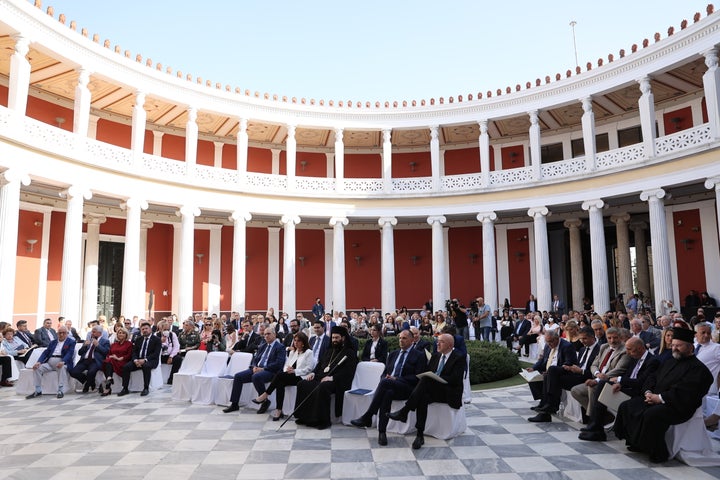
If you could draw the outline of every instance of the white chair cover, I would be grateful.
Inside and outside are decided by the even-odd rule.
[[[252,359],[252,354],[245,352],[237,352],[231,355],[230,360],[226,370],[216,383],[213,397],[215,405],[229,405],[229,401],[232,390],[233,380],[233,376],[238,372],[248,368]]]
[[[344,392],[342,419],[342,423],[346,425],[351,425],[350,421],[363,415],[367,410],[372,400],[373,395],[380,381],[385,368],[385,364],[378,362],[370,362],[367,361],[358,363],[354,377],[349,391]],[[350,392],[359,389],[370,390],[367,394],[355,394]],[[376,416],[374,415],[372,421],[374,426],[376,423]]]
[[[208,352],[199,350],[192,350],[187,352],[180,369],[173,377],[172,394],[172,400],[190,401],[192,392],[192,377],[200,373],[207,357]]]
[[[191,400],[193,403],[206,404],[211,404],[215,401],[213,397],[215,384],[220,376],[226,371],[228,362],[228,352],[210,352],[208,356],[201,373],[192,377],[192,391]]]

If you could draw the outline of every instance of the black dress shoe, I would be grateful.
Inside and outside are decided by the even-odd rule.
[[[117,395],[119,396],[123,396],[129,394],[129,390],[127,388],[123,388]]]
[[[424,438],[423,434],[418,434],[412,444],[412,449],[416,450],[421,448],[424,443]]]
[[[42,393],[36,391],[26,396],[26,399],[32,399],[38,397],[42,395]]]
[[[578,437],[580,440],[591,441],[606,441],[607,437],[604,431],[588,431],[584,432],[581,432]]]
[[[404,423],[408,422],[407,421],[408,413],[404,408],[397,411],[388,413],[388,418],[397,421]]]
[[[388,444],[386,432],[379,432],[378,437],[378,444],[381,446],[385,446]]]
[[[149,390],[146,388],[145,388],[141,391],[140,396],[147,396],[149,394]]]
[[[550,414],[546,413],[539,413],[533,417],[529,418],[528,419],[529,422],[538,423],[545,423],[550,422],[552,421],[551,416]]]
[[[372,421],[370,420],[366,420],[365,417],[359,417],[359,418],[351,420],[351,424],[358,427],[371,427],[372,425]]]
[[[257,412],[257,414],[262,414],[266,413],[269,408],[271,403],[270,400],[266,400],[262,402],[260,407]]]
[[[234,412],[239,410],[239,405],[237,404],[232,404],[230,405],[224,409],[223,408],[223,413],[229,413]]]

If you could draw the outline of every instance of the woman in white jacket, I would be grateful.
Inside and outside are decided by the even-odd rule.
[[[316,363],[312,350],[310,349],[309,342],[307,335],[303,332],[299,332],[294,336],[290,354],[286,361],[282,372],[277,373],[264,393],[251,401],[255,403],[260,404],[266,400],[273,391],[276,391],[276,401],[277,407],[272,418],[274,422],[285,417],[282,411],[284,399],[285,387],[288,386],[296,385],[315,369]]]

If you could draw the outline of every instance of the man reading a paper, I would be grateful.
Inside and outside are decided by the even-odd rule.
[[[416,423],[417,435],[411,447],[418,450],[424,443],[424,431],[426,423],[428,403],[447,403],[451,408],[458,409],[462,407],[463,379],[466,361],[466,357],[454,350],[454,339],[452,335],[443,334],[438,337],[437,344],[437,351],[432,357],[428,366],[428,372],[419,375],[420,380],[401,409],[388,415],[390,419],[406,423],[409,411],[416,411]]]

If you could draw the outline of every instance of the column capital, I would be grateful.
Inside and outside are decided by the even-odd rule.
[[[715,47],[703,53],[705,61],[705,65],[710,69],[714,68],[718,66],[718,51]]]
[[[580,99],[584,113],[592,113],[592,98],[591,96],[587,96]]]
[[[390,228],[396,225],[397,225],[397,218],[395,217],[379,217],[378,220],[378,224],[382,227],[386,227],[386,226]]]
[[[564,221],[563,224],[564,227],[572,230],[573,229],[579,229],[582,225],[583,221],[577,218],[571,218]]]
[[[60,192],[60,196],[69,200],[73,198],[80,197],[86,200],[90,200],[92,198],[92,194],[91,190],[82,186],[74,185]]]
[[[641,191],[640,198],[643,201],[658,200],[663,199],[666,195],[666,191],[661,188],[656,189]]]
[[[581,208],[586,211],[591,211],[594,209],[600,210],[601,209],[605,206],[605,202],[601,199],[595,199],[591,200],[587,200],[583,202]]]
[[[628,213],[624,212],[616,214],[615,214],[610,217],[610,221],[615,224],[618,225],[627,224],[629,221],[631,217]]]
[[[197,108],[194,106],[188,106],[187,110],[188,120],[188,124],[191,123],[195,123],[197,119],[198,113]]]
[[[334,227],[337,226],[344,226],[348,225],[349,221],[348,218],[344,217],[331,217],[329,221],[329,225]]]
[[[652,92],[651,87],[651,82],[650,84],[651,79],[649,76],[645,76],[637,80],[638,83],[642,94],[645,95],[649,94]]]
[[[9,183],[18,182],[25,186],[29,185],[31,181],[30,177],[25,173],[14,168],[10,168],[0,173],[0,187]]]
[[[550,213],[547,207],[545,206],[540,206],[536,207],[533,207],[529,209],[527,214],[531,217],[535,218],[540,217],[545,217],[549,215]]]
[[[710,189],[715,188],[716,192],[720,190],[720,176],[716,177],[711,177],[707,179],[706,180],[704,184],[706,189]]]
[[[199,216],[201,212],[199,208],[194,206],[188,205],[181,206],[176,212],[177,217],[189,217],[193,218]]]
[[[252,216],[249,212],[245,211],[235,210],[228,218],[228,220],[235,223],[238,222],[242,221],[247,222],[251,220]]]
[[[97,225],[103,224],[107,221],[107,217],[105,215],[101,215],[92,213],[85,213],[83,216],[83,222],[88,224]]]
[[[484,223],[488,222],[489,223],[493,223],[497,218],[497,214],[494,212],[480,212],[482,213],[478,213],[476,217],[478,221]]]
[[[147,230],[153,228],[154,224],[152,221],[146,220],[141,220],[140,225],[141,230]]]
[[[436,215],[432,216],[428,216],[427,219],[427,223],[431,225],[438,224],[444,224],[446,221],[446,217],[443,215]]]
[[[147,210],[148,206],[148,202],[142,198],[132,197],[125,200],[124,202],[120,203],[120,208],[123,210],[134,209],[139,208],[142,210]]]
[[[295,225],[299,224],[301,221],[300,217],[296,215],[283,215],[280,220],[280,224],[284,226],[286,226],[291,223]]]

